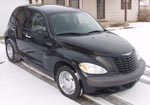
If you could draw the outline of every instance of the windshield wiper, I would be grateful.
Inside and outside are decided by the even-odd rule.
[[[93,33],[100,33],[105,31],[101,30],[93,30],[95,31],[91,31],[87,33],[79,33],[73,32],[63,33],[57,34],[58,36],[61,35],[59,36],[64,35],[79,35],[77,36],[82,35],[87,35]]]
[[[86,33],[77,33],[70,32],[66,33],[61,33],[56,35],[61,35],[59,36],[64,35],[84,35]]]
[[[105,31],[99,30],[93,30],[95,31],[91,31],[86,34],[96,33],[100,33]]]

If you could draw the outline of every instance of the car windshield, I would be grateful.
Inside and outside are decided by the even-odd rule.
[[[98,24],[94,18],[87,13],[83,12],[65,12],[63,13],[57,13],[50,16],[50,20],[52,24],[51,25],[56,35],[83,35],[97,32],[101,32],[105,30]]]

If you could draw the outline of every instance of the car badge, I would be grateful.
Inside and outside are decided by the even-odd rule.
[[[128,56],[133,52],[131,50],[131,52],[123,54],[121,55]]]

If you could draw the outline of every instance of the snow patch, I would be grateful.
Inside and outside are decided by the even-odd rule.
[[[24,70],[13,64],[9,62],[6,62],[0,66],[0,96],[1,102],[0,100],[0,105],[79,105],[79,104],[62,95],[60,91],[54,87],[47,83],[41,80],[30,74]]]

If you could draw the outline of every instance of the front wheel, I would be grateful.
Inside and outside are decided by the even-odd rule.
[[[68,97],[72,99],[75,99],[79,97],[82,93],[81,86],[80,82],[76,76],[75,73],[70,67],[66,66],[61,66],[63,67],[58,68],[56,76],[56,80],[59,88],[62,93],[63,94]]]

